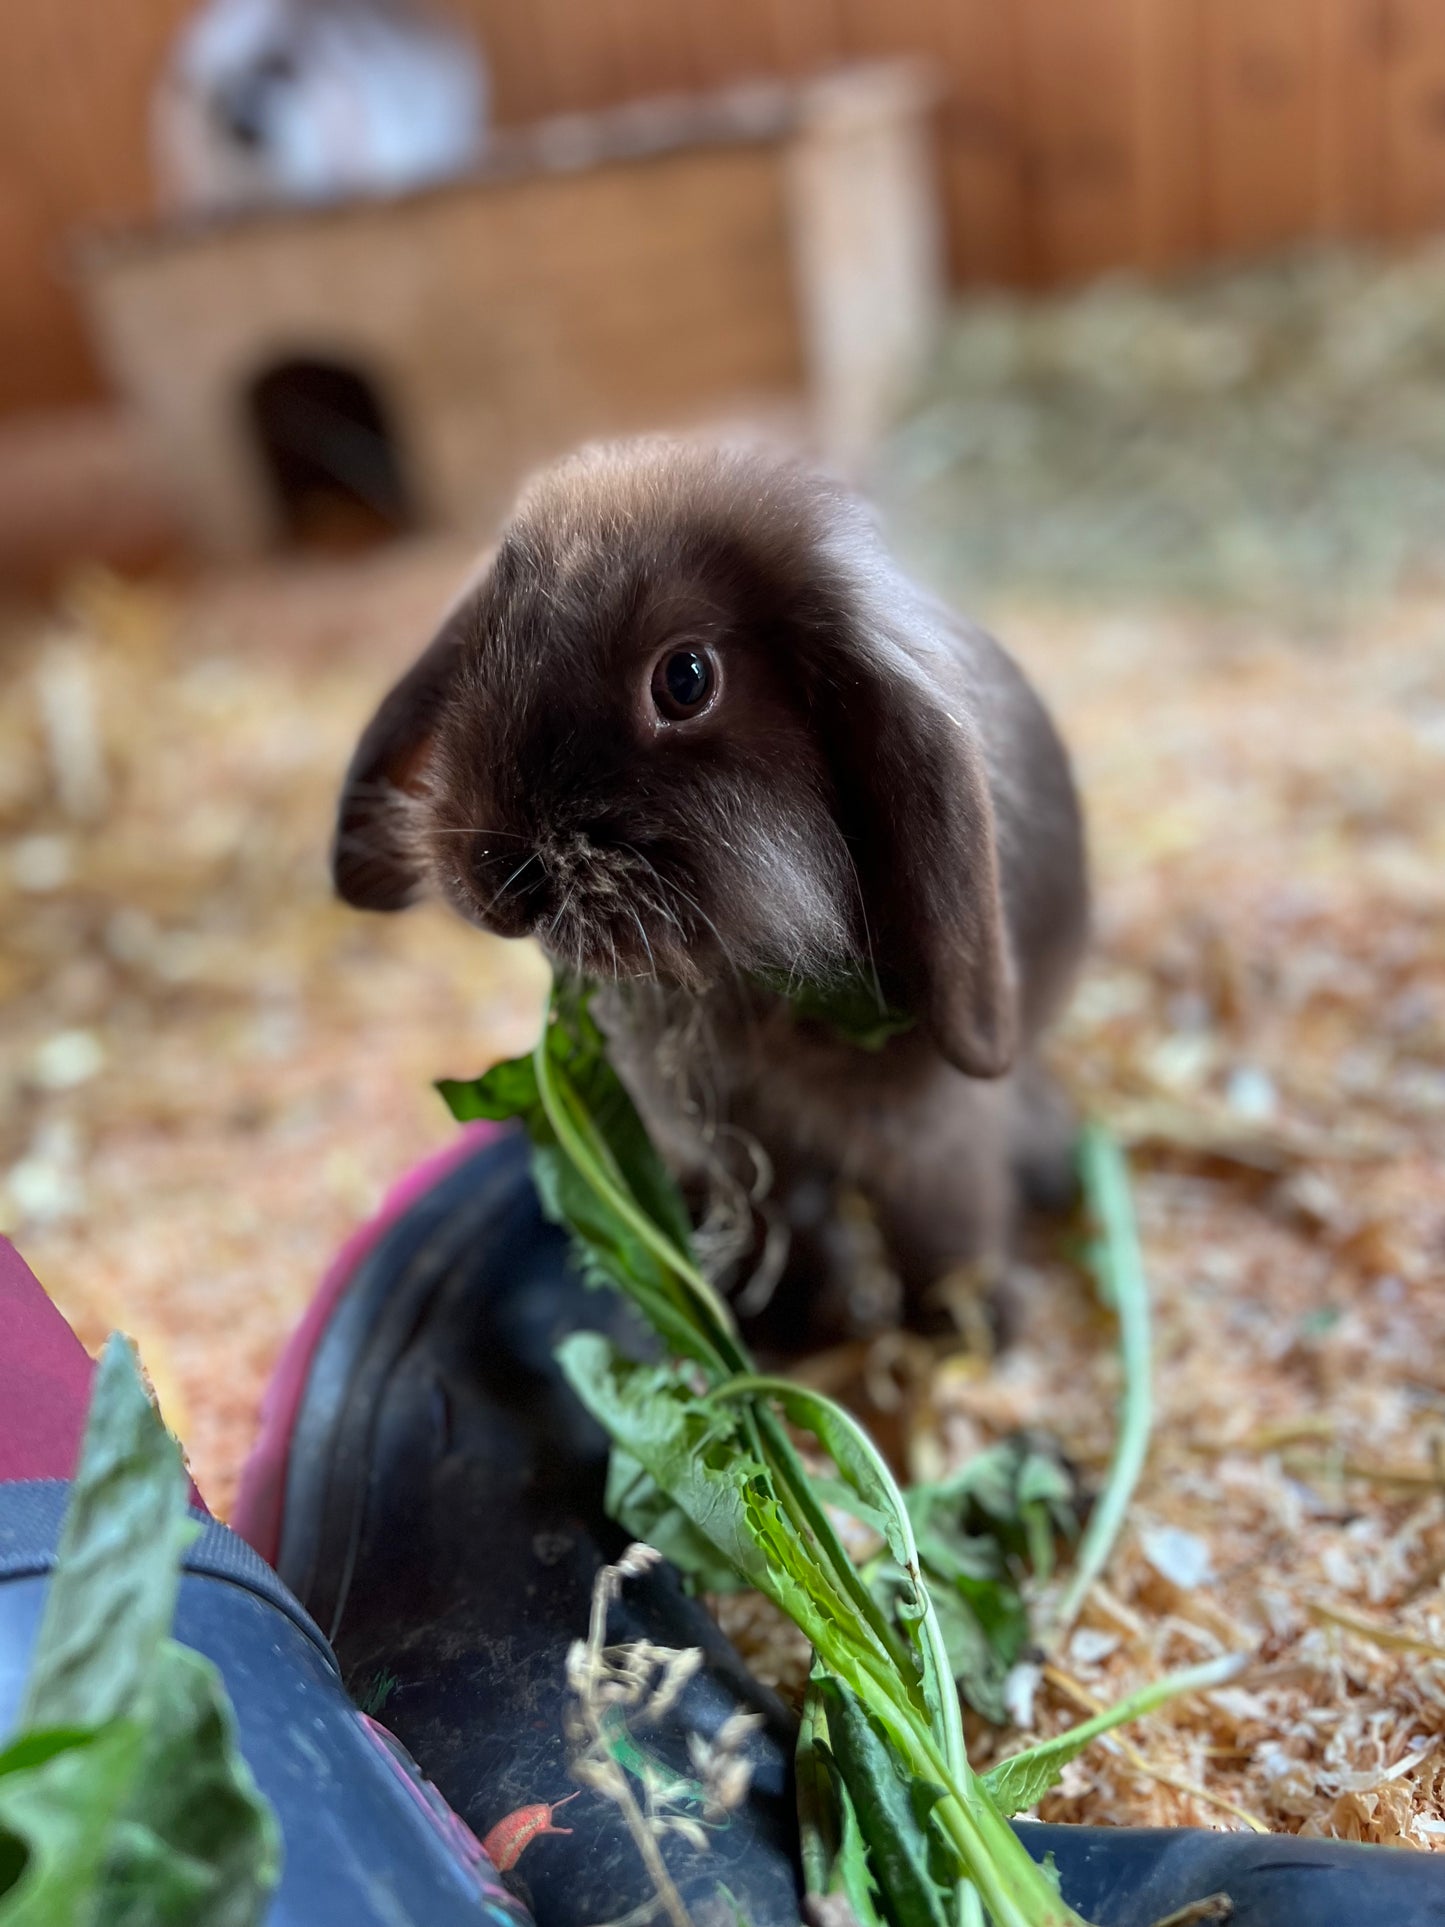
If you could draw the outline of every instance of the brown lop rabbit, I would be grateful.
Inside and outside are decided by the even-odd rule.
[[[596,1004],[622,1073],[677,1174],[731,1220],[744,1311],[776,1292],[770,1334],[787,1346],[869,1321],[880,1256],[918,1314],[940,1280],[1001,1263],[1021,1197],[1069,1190],[1071,1125],[1034,1052],[1039,1033],[1066,994],[1086,935],[1087,887],[1080,811],[1065,750],[1034,690],[996,641],[935,603],[896,568],[865,509],[826,479],[768,453],[657,440],[587,449],[532,481],[480,573],[364,732],[345,782],[334,854],[336,888],[355,906],[396,911],[431,886],[471,922],[507,936],[533,935],[556,963],[602,983]]]

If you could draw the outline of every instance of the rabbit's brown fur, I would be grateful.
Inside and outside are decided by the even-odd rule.
[[[527,489],[485,568],[362,736],[342,797],[334,864],[340,894],[364,908],[397,909],[430,883],[473,922],[509,935],[534,934],[556,960],[611,985],[600,1005],[626,1079],[681,1175],[697,1178],[754,1163],[771,1172],[770,1211],[795,1234],[787,1297],[805,1330],[803,1273],[830,1270],[839,1234],[825,1203],[841,1183],[869,1203],[906,1287],[916,1296],[952,1266],[1003,1252],[1023,1179],[1067,1165],[1067,1124],[1033,1053],[1039,1032],[1066,994],[1085,935],[1087,891],[1080,814],[1066,755],[1043,707],[1013,661],[991,638],[941,608],[899,573],[859,504],[808,470],[759,453],[654,441],[588,450],[546,472]],[[847,980],[917,1022],[871,1051],[798,1014],[779,988]],[[660,715],[654,671],[680,647],[702,652],[715,678],[716,698],[696,716]]]

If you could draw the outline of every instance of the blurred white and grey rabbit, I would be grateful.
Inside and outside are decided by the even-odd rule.
[[[479,48],[453,26],[405,0],[206,0],[179,37],[153,108],[153,147],[162,201],[176,211],[213,211],[397,193],[455,176],[476,164],[484,147],[488,112],[488,81]]]

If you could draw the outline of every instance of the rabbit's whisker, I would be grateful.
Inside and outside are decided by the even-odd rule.
[[[534,852],[516,867],[488,901],[483,910],[483,915],[488,914],[507,891],[525,872],[534,863],[540,864],[541,858]]]
[[[651,976],[656,980],[657,974],[656,959],[642,919],[635,908],[629,906],[629,912],[642,940],[649,961]]]
[[[529,841],[523,834],[479,826],[434,828],[433,834],[440,836],[475,836],[481,838],[518,841],[524,842]]]
[[[846,838],[841,838],[841,846],[854,882],[859,912],[862,925],[868,969],[877,1007],[881,1014],[886,1010],[886,1001],[882,992],[880,975],[877,966],[867,911],[866,896],[854,856]]]
[[[577,885],[574,883],[568,886],[560,906],[547,927],[547,938],[549,942],[555,936],[575,897]]]

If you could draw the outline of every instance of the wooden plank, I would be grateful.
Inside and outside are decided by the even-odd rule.
[[[1386,93],[1391,42],[1390,0],[1319,0],[1319,84],[1317,221],[1322,234],[1365,239],[1381,232],[1385,221]]]
[[[0,166],[5,176],[5,206],[0,215],[0,283],[4,288],[5,369],[0,379],[0,408],[40,407],[90,399],[102,390],[66,276],[66,239],[76,225],[143,214],[153,202],[148,130],[151,93],[186,0],[145,0],[107,16],[103,33],[83,0],[48,0],[45,6],[14,4],[0,8]]]
[[[1131,0],[1091,0],[1091,4],[1059,7],[1054,0],[1016,0],[1025,123],[1025,179],[1033,210],[1038,251],[1037,268],[1046,281],[1073,281],[1137,258],[1140,218],[1134,109],[1136,77]]]
[[[495,125],[508,126],[536,119],[553,110],[553,96],[538,12],[533,6],[518,7],[513,0],[454,0],[451,10],[459,25],[475,35],[487,64],[491,90],[491,111]]]
[[[906,54],[939,57],[947,44],[949,0],[840,0],[840,35],[845,58],[858,60]]]
[[[100,34],[81,0],[53,0],[46,6],[5,8],[0,46],[0,123],[39,200],[57,221],[143,213],[153,200],[149,139],[151,99],[186,0],[155,0],[119,14]]]
[[[1436,0],[1393,0],[1387,49],[1384,225],[1389,235],[1404,237],[1431,232],[1445,225],[1445,11]]]
[[[765,77],[776,69],[773,0],[686,0],[683,10],[698,86],[717,87]]]
[[[697,82],[692,46],[679,0],[597,0],[598,9],[610,22],[621,97],[631,99],[695,89]]]
[[[788,76],[805,76],[836,64],[844,57],[843,0],[769,0],[768,8],[774,63],[777,71]]]
[[[550,113],[579,113],[615,102],[626,94],[623,67],[607,12],[595,4],[578,5],[575,0],[529,0],[529,9],[535,13],[547,74]]]
[[[1209,0],[1204,16],[1206,135],[1208,162],[1207,237],[1213,251],[1248,254],[1289,243],[1315,231],[1318,225],[1317,162],[1320,122],[1318,0]]]
[[[939,183],[950,277],[959,283],[1001,283],[1019,279],[1027,256],[1019,153],[1014,53],[1006,9],[989,0],[841,0],[842,57],[857,60],[912,56],[928,64],[936,74],[941,93],[934,122]]]
[[[0,270],[6,295],[0,302],[0,413],[28,410],[87,398],[99,391],[99,382],[76,308],[56,273],[56,244],[54,223],[6,152],[0,149]]]
[[[1015,41],[1007,7],[990,0],[843,0],[842,33],[844,57],[858,59],[913,54],[935,66],[941,90],[937,121],[940,166],[950,267],[954,279],[966,283],[1003,283],[1025,278],[1030,256],[1022,170],[1022,136]]]
[[[1134,113],[1138,200],[1137,261],[1151,272],[1167,271],[1198,259],[1205,245],[1205,154],[1202,88],[1202,7],[1209,0],[1134,0],[1132,26],[1134,42]]]
[[[1036,254],[1025,186],[1025,151],[1017,44],[1007,9],[990,0],[942,0],[946,32],[941,48],[948,82],[940,117],[950,269],[955,279],[966,284],[1015,284],[1029,279]]]

